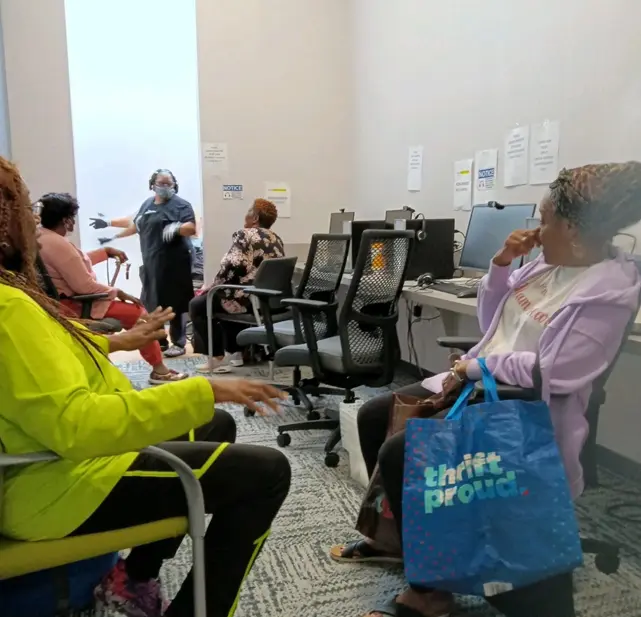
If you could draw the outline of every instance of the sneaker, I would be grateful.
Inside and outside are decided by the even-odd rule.
[[[188,374],[179,372],[174,370],[170,369],[168,373],[161,374],[154,372],[151,373],[149,379],[149,384],[154,385],[159,385],[172,382],[184,380],[184,379],[188,378]]]
[[[232,367],[242,367],[244,364],[243,356],[242,352],[236,352],[227,356],[229,363]]]
[[[197,372],[207,374],[226,374],[231,373],[231,368],[227,361],[227,357],[223,358],[225,359],[219,360],[214,358],[208,359],[208,363],[201,364],[196,366],[195,369]]]
[[[159,581],[154,579],[144,582],[135,582],[130,580],[126,572],[124,560],[119,560],[117,564],[94,591],[95,600],[106,609],[117,611],[129,617],[161,617],[168,606],[168,602],[163,597]]]
[[[173,358],[185,355],[186,351],[184,347],[182,347],[175,345],[171,345],[167,350],[163,352],[163,355],[168,358]]]

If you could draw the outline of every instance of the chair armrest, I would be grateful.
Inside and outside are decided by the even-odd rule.
[[[192,538],[196,537],[203,538],[205,533],[205,513],[204,498],[201,485],[193,470],[184,461],[172,454],[155,446],[150,446],[140,451],[167,464],[177,474],[185,493],[188,506],[189,528]],[[0,454],[0,469],[5,467],[55,461],[62,458],[53,452],[39,452],[27,454],[17,455]]]
[[[242,290],[251,295],[254,295],[260,298],[266,298],[264,299],[274,298],[282,295],[282,292],[276,290],[263,288],[258,288],[254,286],[248,286]]]
[[[467,353],[470,350],[480,342],[481,338],[472,336],[447,336],[443,337],[438,337],[436,340],[438,345],[445,348],[454,349],[459,349]]]
[[[207,290],[207,295],[213,295],[218,292],[224,290],[239,290],[243,291],[247,289],[247,285],[229,284],[220,284],[212,287]]]
[[[520,387],[501,383],[497,383],[497,391],[500,400],[514,400],[512,399],[531,401],[540,400],[540,394],[534,389]],[[479,396],[484,396],[485,390],[482,381],[475,382],[475,393]]]
[[[98,293],[94,294],[85,294],[69,296],[67,299],[79,302],[92,302],[94,301],[108,299],[109,295],[108,293]]]
[[[299,298],[286,298],[281,301],[281,304],[299,309],[302,312],[307,312],[316,313],[321,312],[336,306],[336,304],[318,300],[305,299]]]

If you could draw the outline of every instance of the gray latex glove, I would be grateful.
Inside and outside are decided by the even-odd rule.
[[[103,229],[108,227],[109,223],[105,220],[102,218],[90,218],[91,223],[90,221],[89,225],[95,229]]]
[[[98,241],[101,246],[110,242],[115,238],[111,237],[101,237],[103,238],[99,238]]]
[[[183,224],[179,222],[174,222],[176,223],[171,223],[165,226],[163,230],[163,241],[166,243],[170,243],[179,235],[179,231],[182,225]]]

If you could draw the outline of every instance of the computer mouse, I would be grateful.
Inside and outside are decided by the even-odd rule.
[[[432,274],[430,273],[425,273],[420,275],[417,279],[417,285],[420,287],[427,287],[433,284],[434,282],[434,278]]]
[[[475,287],[470,287],[465,289],[464,289],[457,293],[456,297],[459,298],[476,298],[477,296],[478,289]]]

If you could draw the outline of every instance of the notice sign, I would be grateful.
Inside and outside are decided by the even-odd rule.
[[[243,185],[237,184],[235,185],[223,185],[222,192],[223,190],[223,200],[232,200],[236,199],[243,200]]]

